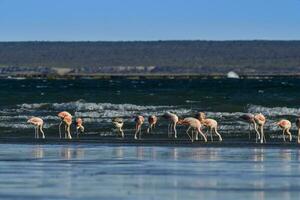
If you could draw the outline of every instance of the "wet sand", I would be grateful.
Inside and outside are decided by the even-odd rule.
[[[238,138],[226,138],[221,142],[216,140],[212,142],[208,138],[208,142],[206,143],[202,140],[192,142],[185,138],[173,139],[160,136],[148,136],[145,138],[137,140],[134,140],[133,137],[120,138],[111,136],[84,136],[80,138],[73,137],[71,140],[67,139],[59,139],[56,137],[48,137],[45,139],[37,139],[26,137],[19,137],[0,137],[0,144],[31,144],[50,145],[81,144],[93,144],[106,145],[129,146],[155,146],[178,147],[221,147],[219,148],[228,147],[247,148],[251,147],[256,148],[256,147],[271,148],[300,148],[300,144],[297,144],[296,138],[291,142],[283,142],[280,138],[270,140],[263,144],[257,143],[253,140],[249,140],[246,138],[236,137]]]

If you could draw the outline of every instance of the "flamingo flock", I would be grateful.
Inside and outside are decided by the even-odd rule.
[[[167,133],[169,138],[177,139],[177,125],[187,126],[186,133],[191,142],[199,140],[199,133],[204,142],[207,142],[208,131],[210,134],[210,139],[212,142],[215,134],[218,138],[219,143],[223,141],[221,134],[218,131],[218,122],[212,118],[207,118],[205,112],[199,112],[193,117],[188,117],[181,119],[174,113],[170,112],[166,112],[161,116],[150,115],[148,118],[148,126],[146,130],[147,135],[153,133],[159,119],[161,118],[168,121]],[[249,124],[249,141],[251,138],[251,127],[254,127],[256,143],[260,142],[262,144],[267,142],[264,132],[264,127],[266,123],[266,118],[262,113],[254,114],[248,113],[241,116],[239,118]],[[60,120],[58,127],[59,131],[59,138],[62,139],[64,134],[64,139],[72,139],[71,128],[73,117],[68,111],[63,111],[57,114]],[[274,123],[274,125],[282,129],[283,142],[286,142],[286,136],[288,136],[288,141],[292,142],[292,135],[290,131],[292,124],[288,119],[282,119],[279,121]],[[44,121],[38,117],[32,117],[26,122],[33,125],[35,129],[34,133],[36,139],[40,138],[44,139],[45,135],[43,129]],[[134,117],[135,126],[134,139],[138,140],[142,139],[142,127],[145,122],[144,116],[140,115]],[[117,132],[117,137],[126,138],[123,130],[124,122],[122,118],[118,117],[112,119],[112,123]],[[76,118],[76,134],[77,138],[84,133],[85,129],[83,125],[83,120],[80,118]],[[300,143],[300,118],[297,118],[295,123],[298,130],[297,143]],[[208,129],[204,134],[203,129]],[[63,133],[62,130],[62,125],[63,127]]]

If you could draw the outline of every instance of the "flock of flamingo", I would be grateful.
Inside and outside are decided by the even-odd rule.
[[[176,114],[169,112],[165,112],[161,117],[169,121],[168,128],[168,137],[172,137],[177,138],[177,134],[176,125],[183,125],[188,126],[186,133],[191,141],[199,140],[198,134],[201,135],[205,142],[207,142],[207,135],[208,130],[210,133],[211,141],[213,141],[213,134],[217,135],[220,142],[222,141],[222,137],[218,131],[218,122],[213,119],[207,118],[204,112],[197,113],[195,117],[188,117],[180,120]],[[259,140],[261,143],[266,143],[266,138],[264,134],[264,126],[266,122],[266,119],[264,115],[260,113],[255,115],[249,113],[241,116],[240,118],[250,124],[250,129],[253,124],[256,135],[256,144]],[[71,133],[72,115],[66,111],[58,113],[58,117],[59,117],[61,121],[59,125],[59,137],[62,138],[61,126],[64,125],[64,139],[72,139]],[[31,117],[27,122],[35,126],[35,138],[40,138],[41,133],[41,138],[45,138],[45,135],[43,131],[43,125],[44,123],[42,119],[38,117]],[[273,124],[282,128],[283,139],[285,143],[286,141],[285,134],[287,134],[290,142],[292,141],[292,135],[290,131],[292,124],[289,120],[283,119]],[[134,118],[135,124],[135,130],[134,139],[137,140],[142,138],[142,126],[145,121],[145,117],[139,115]],[[118,136],[125,137],[123,129],[124,121],[122,118],[115,118],[111,120],[118,133]],[[148,117],[148,125],[147,132],[148,134],[152,132],[156,125],[158,120],[158,116],[152,115]],[[84,132],[83,120],[80,118],[76,118],[76,133],[77,137]],[[300,143],[300,118],[296,118],[296,125],[298,129],[298,137],[297,142]],[[202,127],[206,127],[207,131],[206,133],[202,133]],[[251,132],[249,132],[249,140],[251,137]]]

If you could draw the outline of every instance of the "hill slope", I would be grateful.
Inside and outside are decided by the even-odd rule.
[[[124,66],[158,66],[181,67],[215,67],[238,68],[271,68],[289,68],[300,67],[300,41],[154,41],[152,42],[0,42],[0,66],[28,66],[33,67],[37,66],[50,67],[67,67],[74,68],[83,67]]]

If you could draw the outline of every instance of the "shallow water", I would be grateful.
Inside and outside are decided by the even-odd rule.
[[[300,149],[260,148],[210,148],[156,147],[101,145],[16,145],[2,144],[0,156],[0,199],[7,199],[131,199],[213,199],[220,198],[224,200],[239,199],[299,199],[300,177]]]
[[[300,79],[286,77],[273,79],[233,80],[224,79],[190,80],[0,80],[0,143],[9,142],[11,137],[16,144],[0,144],[0,199],[134,199],[267,199],[299,199],[300,173],[300,151],[296,144],[275,145],[260,147],[248,141],[248,124],[238,119],[243,114],[249,112],[256,113],[261,112],[267,117],[266,132],[269,141],[281,142],[280,131],[273,123],[282,118],[287,118],[293,121],[300,113],[300,92],[299,94]],[[181,117],[192,116],[199,111],[205,111],[208,117],[218,120],[220,132],[225,142],[205,145],[198,143],[192,147],[179,147],[184,140],[185,146],[189,145],[185,132],[185,127],[178,127],[179,139],[175,147],[170,139],[166,140],[167,122],[160,119],[154,134],[156,139],[144,147],[141,140],[139,146],[117,145],[101,145],[101,138],[108,136],[107,142],[114,142],[115,134],[112,130],[111,117],[124,117],[126,139],[132,138],[134,126],[133,117],[138,114],[147,116],[151,114],[160,115],[167,111],[175,112]],[[56,142],[59,120],[56,113],[64,110],[69,111],[73,116],[83,118],[87,134],[75,143],[60,145]],[[33,127],[25,122],[32,115],[44,118],[46,136],[52,139],[44,141],[44,145],[37,145],[33,139]],[[165,147],[151,146],[156,144],[163,139]],[[292,129],[295,138],[295,124]]]
[[[208,117],[216,119],[219,123],[220,133],[225,136],[247,137],[248,124],[240,120],[239,116],[247,112],[256,113],[262,112],[267,118],[266,130],[271,137],[281,136],[280,131],[274,124],[277,119],[286,118],[294,122],[296,117],[300,115],[300,79],[285,77],[282,78],[262,79],[243,79],[239,80],[225,79],[170,80],[67,80],[0,80],[0,136],[9,136],[18,132],[25,136],[32,137],[33,130],[31,125],[25,123],[30,116],[37,116],[44,119],[46,136],[57,136],[58,120],[57,113],[64,110],[69,111],[73,116],[83,118],[86,128],[86,132],[90,134],[113,135],[111,121],[112,117],[122,117],[125,121],[125,134],[132,134],[134,127],[133,117],[139,114],[146,116],[153,114],[160,116],[168,110],[177,113],[180,117],[193,116],[196,112],[205,111]],[[156,133],[165,134],[167,124],[166,120],[159,120]],[[294,133],[296,128],[294,123],[292,129]]]

